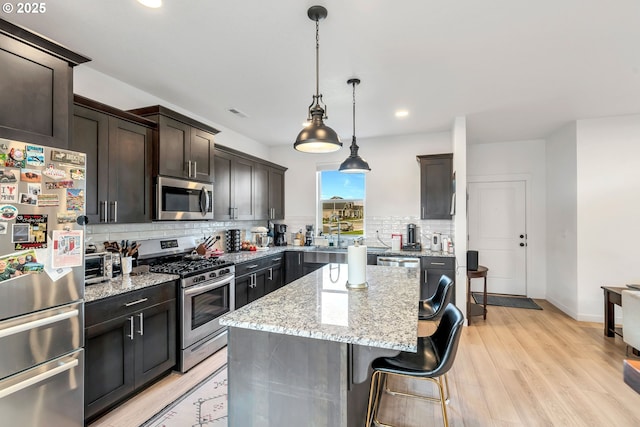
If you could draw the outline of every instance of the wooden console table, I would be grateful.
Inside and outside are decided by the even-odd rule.
[[[484,266],[478,266],[478,270],[467,270],[467,321],[470,322],[470,317],[472,316],[483,315],[484,320],[486,320],[487,310],[487,280],[488,268]],[[471,300],[472,296],[471,287],[471,278],[484,278],[483,299],[483,304],[472,303]]]
[[[608,337],[613,337],[616,335],[622,336],[622,328],[615,328],[615,305],[622,306],[621,291],[629,288],[623,287],[601,286],[604,292],[604,335]]]

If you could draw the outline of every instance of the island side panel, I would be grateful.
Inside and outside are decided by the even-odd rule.
[[[347,358],[347,345],[343,343],[230,327],[228,348],[229,404],[229,427],[295,426],[308,425],[334,427],[347,425],[347,387],[348,381]]]

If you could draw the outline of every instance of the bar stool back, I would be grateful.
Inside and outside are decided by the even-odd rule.
[[[442,275],[439,281],[437,289],[433,296],[427,299],[419,301],[419,312],[418,314],[419,320],[424,320],[435,321],[439,319],[447,306],[451,301],[453,293],[453,280],[446,275]]]

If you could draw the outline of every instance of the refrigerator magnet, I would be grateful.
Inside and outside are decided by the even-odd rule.
[[[63,181],[51,182],[45,182],[45,188],[48,190],[61,189],[74,188],[74,182],[71,180],[61,180]]]
[[[67,189],[66,194],[66,207],[67,211],[81,211],[84,209],[85,201],[84,194],[84,190],[80,189]]]
[[[59,179],[63,179],[66,177],[66,173],[64,170],[60,169],[56,169],[53,164],[49,164],[49,166],[45,169],[42,172],[43,175],[49,178],[59,180]]]
[[[18,203],[18,188],[17,184],[0,184],[0,202],[5,203]]]
[[[21,176],[20,174],[21,181],[33,183],[37,183],[41,182],[41,171],[33,169],[22,169],[21,172]]]
[[[15,206],[6,204],[8,205],[0,205],[0,217],[4,220],[11,220],[15,218],[18,214],[18,210]]]
[[[71,179],[76,180],[85,180],[85,169],[82,169],[79,168],[75,169],[70,169],[70,171]]]

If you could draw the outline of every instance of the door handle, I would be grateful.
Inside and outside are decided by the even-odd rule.
[[[143,317],[143,313],[139,313],[138,315],[139,319],[140,327],[138,332],[140,336],[144,335],[143,328],[143,324],[144,320]]]
[[[269,274],[269,280],[273,280],[273,268],[269,268],[268,270]]]
[[[200,194],[200,210],[202,215],[205,216],[208,210],[209,204],[209,197],[208,192],[205,187],[202,187]]]
[[[44,318],[32,321],[18,325],[2,329],[0,329],[0,338],[2,338],[22,332],[44,326],[50,325],[54,323],[74,317],[78,317],[79,311],[76,309],[72,309],[72,310]]]
[[[127,335],[128,338],[129,336],[130,340],[133,340],[134,338],[134,316],[130,316],[128,320],[130,323],[130,334]]]
[[[72,368],[78,365],[79,362],[77,358],[76,359],[61,365],[21,382],[8,387],[4,389],[0,390],[0,399],[31,386],[59,374]]]

